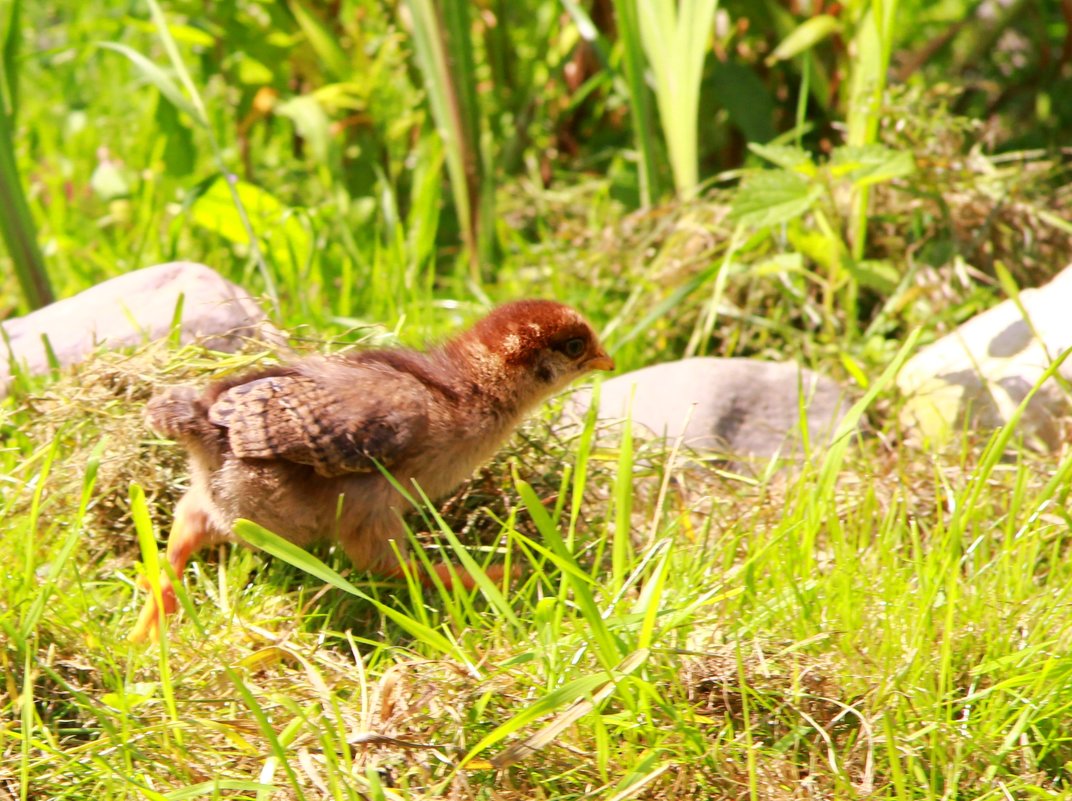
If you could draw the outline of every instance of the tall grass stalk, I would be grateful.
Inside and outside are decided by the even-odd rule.
[[[655,78],[655,94],[672,170],[676,190],[679,196],[689,196],[698,184],[698,115],[702,74],[718,0],[686,0],[680,4],[675,0],[636,0],[636,25],[639,29],[639,37]],[[628,26],[634,22],[630,14],[621,21]],[[628,30],[623,35],[628,39],[636,34]]]
[[[640,27],[638,23],[638,10],[636,0],[614,0],[615,12],[618,23],[624,75],[631,101],[629,105],[634,137],[638,152],[638,177],[641,202],[648,207],[662,196],[662,188],[657,161],[658,145],[651,91],[645,79],[645,60]]]
[[[847,114],[847,145],[863,147],[874,143],[877,138],[883,96],[885,92],[899,4],[899,0],[860,0],[849,4],[850,16],[858,20],[850,51],[850,65],[849,98]],[[853,258],[858,261],[864,257],[866,245],[867,223],[870,204],[870,187],[864,183],[854,186],[849,233]]]
[[[471,280],[479,284],[482,252],[482,214],[492,212],[484,180],[484,165],[480,145],[480,117],[475,88],[476,82],[467,4],[458,0],[448,0],[438,5],[429,0],[406,0],[406,7],[410,13],[414,47],[419,68],[425,80],[428,99],[438,133],[443,140],[454,203],[469,261]]]
[[[33,310],[54,301],[54,295],[37,238],[36,227],[28,205],[17,165],[15,150],[15,125],[18,103],[18,81],[17,58],[20,40],[20,22],[21,0],[8,0],[0,5],[0,107],[0,230],[8,250],[21,291],[28,306]]]

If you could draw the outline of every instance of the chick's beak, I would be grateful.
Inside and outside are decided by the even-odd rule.
[[[615,364],[612,358],[601,348],[600,348],[593,357],[589,358],[585,363],[586,368],[590,370],[594,370],[613,371],[615,368]]]

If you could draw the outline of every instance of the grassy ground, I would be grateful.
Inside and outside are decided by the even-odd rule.
[[[425,546],[454,549],[456,533],[476,560],[509,560],[524,576],[512,585],[451,595],[356,579],[356,595],[246,547],[222,547],[189,570],[188,611],[172,628],[166,647],[133,646],[124,639],[138,611],[136,526],[164,526],[183,475],[175,447],[154,440],[134,422],[149,386],[162,376],[208,369],[196,352],[169,354],[157,347],[129,356],[103,358],[34,395],[7,419],[24,446],[4,451],[2,634],[4,718],[0,789],[27,798],[362,797],[612,798],[1049,797],[1065,792],[1072,749],[1067,732],[1072,676],[1066,655],[1070,639],[1067,489],[1072,460],[1002,459],[1003,443],[940,458],[897,446],[883,436],[845,444],[802,472],[751,482],[683,466],[630,442],[592,447],[592,430],[560,443],[537,422],[437,517],[414,518]],[[345,559],[321,550],[320,575],[345,588]]]
[[[1067,499],[1072,453],[1022,454],[1008,432],[968,435],[951,452],[933,453],[907,444],[886,372],[899,356],[999,299],[995,271],[1005,265],[1020,283],[1036,283],[1069,261],[1069,197],[1059,160],[1038,152],[986,156],[977,123],[947,114],[945,100],[914,90],[890,98],[880,141],[916,158],[912,181],[875,186],[866,258],[845,273],[838,216],[848,189],[820,173],[821,213],[743,235],[727,216],[736,196],[718,179],[696,199],[635,211],[611,83],[591,119],[571,107],[517,146],[515,171],[495,191],[495,259],[478,285],[461,253],[437,145],[402,35],[385,5],[361,4],[358,82],[346,86],[329,143],[319,150],[298,104],[269,118],[254,114],[260,72],[293,68],[313,82],[316,66],[299,29],[262,3],[234,3],[234,18],[198,28],[170,7],[178,50],[209,120],[195,125],[110,41],[169,63],[159,35],[142,13],[110,3],[70,3],[59,12],[24,4],[33,45],[21,61],[18,155],[53,282],[62,296],[129,269],[177,258],[203,261],[257,292],[300,350],[335,350],[361,341],[417,343],[440,338],[493,302],[532,294],[570,301],[596,322],[623,370],[695,353],[796,359],[857,387],[870,434],[844,438],[801,470],[748,479],[694,466],[674,452],[585,430],[561,437],[540,416],[454,498],[411,516],[421,548],[519,568],[512,585],[450,594],[356,576],[338,553],[292,554],[256,528],[240,532],[264,550],[223,546],[190,565],[181,614],[160,648],[125,642],[144,597],[134,583],[165,534],[186,478],[181,452],[144,429],[141,408],[156,386],[232,372],[273,354],[224,355],[152,344],[46,377],[20,377],[0,408],[0,799],[779,798],[995,799],[1068,797],[1072,780],[1072,573]],[[559,144],[574,112],[577,136],[607,133],[569,165],[542,162],[523,147]],[[258,239],[252,249],[219,171],[239,173]],[[0,280],[0,312],[25,310],[7,272]],[[540,65],[528,79],[535,93],[556,90]],[[553,13],[530,21],[541,29],[564,25]]]

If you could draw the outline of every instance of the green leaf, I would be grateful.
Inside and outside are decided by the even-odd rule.
[[[544,541],[550,547],[555,564],[564,574],[566,581],[573,593],[575,602],[589,625],[597,653],[605,668],[609,669],[624,651],[623,646],[610,632],[589,585],[590,579],[579,566],[547,511],[530,485],[515,476],[515,485],[522,500]]]
[[[710,89],[715,101],[725,109],[732,124],[739,128],[747,142],[769,142],[777,133],[774,123],[775,113],[775,103],[770,91],[753,69],[732,61],[716,61],[712,68],[709,80]]]
[[[830,172],[835,177],[848,177],[858,186],[868,186],[912,174],[915,170],[915,159],[909,151],[897,151],[880,144],[873,144],[865,146],[846,146],[835,149],[830,160]]]
[[[253,184],[238,180],[233,186],[248,216],[250,227],[255,231],[277,265],[288,265],[293,268],[310,252],[312,245],[309,234],[291,210],[270,193]],[[242,245],[249,245],[249,232],[225,179],[213,181],[209,187],[193,204],[191,215],[195,223],[222,236],[231,242]]]
[[[832,35],[841,31],[841,24],[836,18],[829,15],[821,14],[807,19],[798,26],[784,39],[777,46],[766,59],[766,64],[770,66],[780,61],[790,59],[812,48],[818,43]]]
[[[4,114],[14,123],[18,109],[18,60],[21,41],[21,4],[20,0],[10,0],[0,5],[0,113]]]
[[[330,142],[330,121],[319,101],[313,95],[304,95],[276,104],[273,113],[291,120],[298,134],[305,140],[314,159],[319,162],[326,163]]]
[[[666,143],[676,190],[681,197],[693,192],[699,180],[698,163],[698,117],[701,82],[718,0],[693,0],[683,3],[672,0],[637,0],[635,5],[640,38],[654,81],[657,105]]]
[[[788,145],[764,145],[756,143],[749,143],[748,148],[754,153],[764,159],[782,168],[800,173],[804,175],[811,176],[816,173],[816,167],[809,153],[802,148]]]
[[[444,143],[445,159],[456,213],[469,258],[471,279],[478,285],[480,281],[480,259],[483,240],[482,214],[492,199],[490,185],[484,179],[484,166],[490,159],[481,151],[481,113],[476,97],[476,74],[469,20],[469,4],[456,0],[440,3],[429,0],[405,0],[410,15],[413,51],[425,82],[426,94],[437,130]]]
[[[638,150],[638,175],[640,194],[643,205],[650,206],[662,196],[662,182],[658,170],[657,155],[659,146],[651,92],[645,78],[645,59],[637,17],[637,9],[634,0],[613,0],[621,50],[622,69],[630,101],[628,105],[632,122],[633,134]],[[585,29],[580,20],[581,13],[576,13],[574,18],[583,37]],[[567,8],[579,9],[576,3],[570,3]]]
[[[350,62],[344,50],[339,46],[336,35],[311,11],[299,0],[290,0],[288,6],[294,15],[306,37],[327,73],[335,80],[344,80],[351,76],[352,71]]]
[[[33,309],[46,305],[54,299],[53,293],[37,238],[35,222],[28,205],[16,159],[15,144],[17,133],[15,123],[18,105],[18,58],[22,28],[20,23],[21,1],[10,0],[0,7],[0,207],[4,211],[0,217],[0,232],[6,245],[15,273],[28,306]]]
[[[239,82],[248,86],[259,86],[271,84],[274,78],[272,71],[261,61],[247,54],[236,54],[237,62],[237,70],[236,75]]]
[[[173,39],[184,44],[204,49],[215,46],[217,40],[213,33],[208,30],[181,23],[168,23],[167,27]],[[127,15],[122,19],[122,25],[125,30],[134,30],[145,33],[155,33],[156,27],[151,21]],[[223,32],[203,17],[199,19],[199,24],[207,26],[222,38]]]
[[[766,227],[781,224],[800,217],[812,208],[824,191],[821,186],[796,173],[785,170],[755,172],[746,178],[735,194],[729,220],[751,227]]]
[[[782,275],[801,273],[807,275],[804,263],[803,253],[790,251],[776,254],[755,264],[749,271],[757,277]]]
[[[168,174],[177,177],[187,176],[193,171],[197,151],[191,129],[183,123],[176,108],[161,95],[157,101],[154,122],[159,135],[165,138],[163,161]]]
[[[899,271],[891,262],[883,260],[863,260],[854,264],[850,262],[846,267],[856,280],[862,285],[875,290],[885,296],[890,295],[896,288],[902,277]]]

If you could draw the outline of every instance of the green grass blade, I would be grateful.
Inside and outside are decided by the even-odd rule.
[[[622,50],[623,68],[630,101],[629,107],[633,130],[639,156],[638,171],[641,204],[649,207],[662,197],[664,189],[658,166],[658,154],[659,142],[651,91],[645,79],[645,60],[634,0],[614,0],[619,40]]]
[[[847,126],[846,143],[851,146],[864,146],[874,143],[877,137],[883,96],[885,91],[899,4],[897,0],[884,0],[868,4],[858,23],[850,53],[855,54],[850,65],[850,87],[846,122]],[[850,221],[850,239],[853,258],[858,261],[865,257],[867,226],[870,207],[870,186],[860,185],[854,188]]]
[[[515,479],[515,485],[521,497],[544,541],[548,544],[556,562],[561,567],[568,566],[563,575],[591,631],[601,663],[609,670],[622,655],[623,649],[610,632],[594,598],[590,585],[579,577],[586,575],[577,565],[565,542],[531,486],[520,479]]]
[[[251,521],[241,519],[235,522],[235,534],[250,544],[304,571],[329,584],[369,603],[418,640],[464,664],[470,663],[454,644],[442,634],[365,593],[346,580],[339,574],[307,551]]]
[[[337,81],[345,81],[351,77],[352,70],[350,61],[342,47],[338,43],[337,38],[323,21],[300,0],[289,0],[287,4],[316,54],[330,76]]]
[[[491,580],[450,527],[422,492],[421,496],[440,531],[447,540],[464,570],[470,575],[489,603],[499,615],[518,631],[523,630],[523,626],[497,585]]]
[[[278,792],[279,788],[275,785],[268,784],[252,781],[225,779],[216,779],[211,781],[207,781],[170,791],[161,797],[167,801],[189,801],[189,799],[200,799],[212,794],[216,791],[224,791],[229,790],[251,792]]]
[[[162,609],[161,569],[154,531],[143,487],[136,483],[131,483],[129,490],[130,514],[133,522],[150,586],[150,591],[153,595],[158,609]],[[172,680],[166,622],[165,618],[160,635],[159,661],[160,683],[165,704],[175,733],[176,742],[181,745],[182,739],[178,725],[180,719]]]
[[[432,0],[405,0],[412,22],[413,44],[418,64],[425,81],[428,100],[437,129],[443,141],[454,203],[470,262],[470,277],[476,283],[480,282],[481,207],[483,194],[483,162],[479,146],[479,112],[476,105],[474,69],[467,23],[468,5],[457,0],[446,0],[441,11]]]
[[[101,440],[91,453],[83,477],[83,486],[81,502],[74,521],[68,528],[63,544],[55,557],[50,561],[45,579],[23,619],[22,626],[22,636],[27,639],[35,629],[54,590],[58,578],[66,566],[76,547],[82,540],[85,534],[84,517],[96,482],[101,456],[107,443]]]
[[[148,59],[128,46],[113,42],[100,42],[97,46],[123,54],[153,86],[177,108],[186,113],[195,124],[205,132],[210,142],[218,171],[223,176],[232,200],[246,234],[246,241],[264,285],[265,291],[277,311],[279,307],[279,297],[274,276],[264,258],[257,235],[237,189],[232,170],[228,168],[223,149],[210,123],[204,103],[190,74],[185,65],[165,16],[157,0],[147,0],[154,25],[182,88],[163,70]]]
[[[200,111],[183,92],[181,88],[169,74],[149,59],[129,46],[115,42],[98,42],[97,47],[118,53],[128,59],[145,81],[153,86],[177,109],[185,114],[199,126],[204,128],[207,124]]]
[[[20,288],[27,304],[32,310],[53,302],[54,295],[37,238],[36,227],[28,205],[16,161],[12,127],[13,121],[7,114],[0,112],[0,231],[12,262]]]
[[[0,85],[0,230],[11,258],[24,299],[32,310],[53,302],[54,296],[40,249],[37,242],[36,227],[28,206],[18,170],[14,146],[15,138],[14,131],[18,108],[18,54],[21,42],[21,0],[8,0],[0,9]]]
[[[552,733],[552,737],[592,709],[597,704],[606,698],[617,686],[618,681],[644,664],[650,654],[646,649],[628,655],[610,671],[612,678],[608,681],[607,674],[601,673],[578,678],[550,692],[481,739],[466,755],[459,765],[463,767],[480,753],[518,731],[533,721],[552,712],[565,704],[574,705],[563,716],[551,723],[546,731],[540,734]],[[535,750],[531,737],[497,757],[496,761],[506,765]]]
[[[712,28],[718,0],[694,0],[679,5],[677,0],[636,0],[637,22],[644,51],[655,78],[657,105],[669,155],[676,190],[679,196],[687,196],[694,191],[699,181],[698,165],[698,119],[701,81],[708,41]]]
[[[611,554],[613,585],[618,592],[622,589],[633,556],[632,525],[634,485],[636,478],[634,474],[633,409],[635,385],[631,393],[625,419],[622,424],[618,463],[614,484],[614,527]],[[597,405],[597,400],[593,399],[593,407]]]

